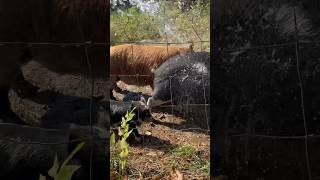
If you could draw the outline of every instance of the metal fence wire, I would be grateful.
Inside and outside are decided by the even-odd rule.
[[[167,113],[174,117],[181,117],[186,120],[186,125],[177,125],[173,117],[171,121],[172,125],[169,129],[162,129],[163,132],[169,131],[174,133],[174,138],[179,138],[178,132],[182,133],[185,132],[195,132],[204,133],[208,135],[210,134],[210,102],[207,95],[211,93],[208,90],[208,83],[210,76],[208,73],[200,73],[198,74],[188,74],[188,78],[193,79],[198,79],[201,85],[198,90],[198,96],[192,98],[197,98],[203,103],[188,101],[189,100],[183,101],[183,98],[179,98],[180,96],[183,97],[183,94],[174,94],[173,91],[174,85],[172,82],[173,78],[178,77],[174,74],[170,75],[163,79],[169,79],[169,88],[171,99],[170,97],[169,103],[163,104],[152,108],[152,111],[159,113]],[[143,81],[143,79],[147,77],[154,78],[154,76],[147,74],[143,74],[135,73],[131,72],[130,74],[110,74],[110,78],[115,77],[126,78],[132,79],[132,85],[135,80],[136,84],[140,84],[139,81]],[[112,42],[112,44],[120,45],[129,43],[142,44],[147,46],[151,44],[154,45],[166,45],[168,54],[168,48],[169,48],[171,44],[186,45],[190,44],[190,42],[159,42],[142,43],[137,41],[135,42],[131,41],[129,42]],[[145,140],[143,135],[142,147],[145,149],[158,149],[162,148],[171,149],[170,145],[149,145]],[[143,87],[143,89],[140,87],[135,87],[138,89],[132,90],[138,94],[143,92],[142,96],[152,97],[152,92],[150,95],[148,92],[148,87]],[[211,41],[200,41],[196,42],[191,42],[191,43],[195,44],[200,43],[198,44],[206,43]],[[174,103],[175,98],[181,99],[181,101]],[[141,133],[143,134],[147,133],[142,129],[140,129]],[[132,48],[131,52],[133,57],[135,52]],[[140,116],[139,111],[136,117]],[[136,98],[131,100],[137,100]]]
[[[171,74],[165,74],[161,79],[168,81],[168,86],[164,87],[168,93],[167,103],[151,108],[153,117],[157,120],[153,121],[154,126],[168,126],[159,130],[155,130],[151,136],[144,136],[150,130],[148,125],[147,128],[139,128],[143,137],[141,148],[144,150],[155,149],[160,151],[174,149],[176,145],[171,143],[171,141],[176,140],[183,144],[184,133],[189,132],[199,134],[209,135],[210,131],[210,112],[209,87],[210,76],[208,72],[191,74],[186,68],[184,76],[187,75],[187,79],[196,79],[199,84],[189,84],[198,88],[195,97],[188,96],[181,91],[177,93],[176,85],[174,79],[183,78],[180,72]],[[192,40],[174,40],[165,29],[170,26],[167,5],[160,8],[158,16],[163,20],[158,24],[164,31],[160,39],[147,41],[121,40],[111,39],[111,45],[115,47],[126,44],[128,48],[124,50],[122,55],[129,62],[133,60],[129,57],[135,58],[140,57],[141,61],[145,58],[143,54],[135,50],[134,45],[141,45],[141,47],[159,46],[163,47],[164,51],[169,58],[165,62],[176,57],[176,55],[171,56],[170,51],[171,46],[186,47],[191,44],[196,52],[199,51],[204,52],[210,43],[210,39],[203,39],[203,32],[199,32],[193,17],[190,17],[190,31],[194,37]],[[142,87],[138,85],[148,78],[154,78],[155,74],[146,73],[142,74],[139,68],[145,68],[139,66],[120,74],[110,74],[110,79],[118,77],[125,80],[124,83],[128,86],[123,86],[128,92],[119,92],[124,95],[123,101],[127,100],[126,95],[131,95],[131,93],[140,94],[148,98],[153,96],[155,90],[150,88],[146,82]],[[133,39],[127,29],[130,20],[143,24],[143,20],[135,19],[130,16],[123,26],[117,31],[122,32],[123,39]],[[158,138],[159,134],[163,134],[158,141],[170,142],[161,145],[150,137]],[[171,68],[177,66],[168,64],[169,72]],[[163,168],[159,167],[159,172],[156,172],[157,176]],[[162,166],[157,164],[162,162],[154,162],[155,165]],[[153,57],[146,60],[154,61]],[[181,121],[181,116],[183,121],[181,124],[177,124]],[[133,161],[134,157],[128,157]],[[191,64],[194,59],[190,59]],[[208,23],[208,32],[209,30],[209,21]],[[189,172],[181,172],[187,174]],[[188,178],[196,178],[192,176]],[[181,68],[184,65],[180,64]],[[141,115],[137,114],[138,118]],[[121,21],[117,19],[117,22]],[[161,63],[158,68],[162,65]],[[110,56],[112,57],[112,52]]]
[[[83,48],[83,50],[88,68],[88,74],[84,75],[89,77],[89,82],[85,82],[80,78],[79,86],[88,86],[89,91],[87,95],[89,99],[89,106],[86,111],[86,125],[89,126],[89,133],[88,137],[63,140],[59,140],[50,138],[43,140],[39,137],[35,137],[33,142],[32,137],[17,136],[11,137],[1,138],[0,141],[13,143],[19,145],[38,145],[42,147],[51,145],[56,146],[82,142],[86,142],[90,147],[89,157],[90,179],[92,179],[94,170],[93,168],[94,154],[93,144],[101,142],[107,145],[108,139],[96,137],[94,133],[97,127],[94,127],[94,121],[97,117],[97,108],[95,96],[96,92],[102,90],[97,88],[99,82],[96,81],[92,76],[94,69],[92,69],[90,58],[88,54],[89,48],[110,48],[110,43],[97,43],[88,41],[81,43],[77,42],[65,43],[41,42],[0,42],[0,47],[43,47],[54,46],[58,48],[75,47]],[[169,108],[171,115],[176,115],[177,107],[180,114],[182,113],[185,118],[189,121],[194,121],[192,120],[198,118],[199,114],[195,113],[200,111],[203,116],[195,124],[200,122],[205,124],[205,128],[192,127],[180,128],[176,125],[172,128],[174,132],[196,131],[200,132],[209,133],[209,126],[210,120],[209,113],[210,103],[207,97],[210,92],[207,92],[208,86],[204,79],[208,79],[209,74],[202,74],[190,75],[189,78],[195,78],[200,79],[201,82],[198,96],[193,98],[199,98],[204,103],[193,103],[190,101],[182,102],[174,105],[173,100],[177,94],[173,94],[171,79],[176,75],[169,76],[170,86],[171,101],[169,105],[163,105],[159,107],[160,109]],[[171,44],[200,44],[200,51],[203,51],[203,43],[208,43],[211,41],[201,39],[201,38],[195,27],[193,26],[194,31],[199,40],[191,42],[170,42],[166,34],[166,42],[152,42],[152,44],[161,44],[167,46],[167,52]],[[25,110],[26,103],[22,99],[18,98],[12,103],[20,113]],[[127,75],[123,74],[116,76],[125,77],[123,76],[135,78],[137,82],[139,78],[150,76],[149,74],[136,74]],[[63,129],[48,129],[44,128],[43,130],[54,134],[65,130]],[[126,42],[112,42],[111,40],[111,44],[136,43],[142,43],[130,41]],[[107,119],[110,118],[108,113],[102,113],[101,117],[106,119],[104,121],[108,121]],[[68,100],[68,96],[65,100],[62,95],[63,102],[69,102],[75,99]],[[146,148],[156,148],[161,146],[143,146]],[[109,148],[105,148],[106,153],[109,153]],[[188,111],[196,107],[198,109],[188,112]],[[0,123],[0,125],[6,126],[6,123]],[[38,128],[31,125],[30,128]],[[35,118],[40,118],[36,115],[34,115]],[[110,74],[110,78],[115,75]],[[59,114],[57,114],[56,118],[59,118]],[[138,118],[141,114],[137,114]],[[31,114],[31,111],[26,112]],[[106,133],[108,134],[106,126]],[[144,44],[148,44],[146,41]],[[105,91],[108,91],[106,87]],[[175,125],[175,122],[171,123]],[[26,126],[27,129],[30,126]]]
[[[180,131],[197,130],[208,133],[210,132],[209,127],[209,116],[208,118],[209,112],[210,104],[206,95],[206,93],[208,94],[211,92],[206,92],[206,87],[209,85],[205,83],[204,77],[208,79],[209,75],[208,73],[201,73],[197,74],[188,74],[188,78],[193,79],[191,78],[196,78],[200,79],[201,83],[201,88],[197,97],[195,98],[203,99],[203,103],[181,102],[177,104],[174,104],[173,101],[174,98],[171,81],[177,75],[173,74],[166,77],[168,78],[170,83],[169,87],[171,99],[170,97],[170,104],[164,104],[156,107],[157,109],[170,108],[170,115],[177,115],[177,113],[182,113],[184,118],[187,118],[190,113],[188,113],[188,108],[195,108],[202,109],[204,114],[204,120],[201,120],[206,122],[206,128],[198,128],[198,127],[182,129],[176,129],[175,130],[173,126],[174,131]],[[172,44],[183,45],[189,45],[190,43],[195,44],[200,44],[200,47],[202,47],[202,43],[207,43],[211,41],[204,41],[200,39],[200,41],[188,42],[170,42],[167,38],[167,42],[147,42],[135,41],[117,42],[113,41],[111,44],[119,45],[124,44],[138,44],[147,46],[150,45],[165,45],[167,48],[167,53],[169,53],[169,49]],[[110,78],[115,77],[125,78],[129,78],[132,79],[132,82],[136,81],[136,84],[140,84],[139,81],[143,81],[144,78],[148,77],[153,78],[153,75],[147,74],[139,74],[138,72],[132,72],[139,68],[131,70],[130,74],[110,74]],[[131,53],[131,58],[135,55],[139,56],[140,55],[134,52],[133,45],[130,51]],[[176,96],[183,96],[183,94],[176,94]],[[130,58],[127,60],[130,61]],[[192,118],[189,119],[192,120]]]
[[[233,48],[217,49],[217,53],[220,54],[217,65],[220,70],[214,79],[225,79],[215,83],[226,88],[215,87],[215,116],[218,143],[215,145],[225,164],[220,166],[221,172],[233,178],[246,177],[250,179],[287,179],[318,179],[319,175],[317,166],[319,159],[315,152],[318,147],[317,143],[319,138],[318,123],[318,95],[317,86],[318,78],[317,74],[319,43],[315,41],[311,42],[301,41],[298,35],[298,30],[296,9],[292,7],[292,12],[295,37],[295,41],[263,45],[250,46],[241,48]],[[224,107],[223,111],[217,107]]]
[[[86,132],[88,133],[72,139],[66,138],[68,139],[63,138],[64,133],[69,132],[71,127],[62,127],[62,129],[58,126],[53,128],[38,128],[37,125],[33,123],[32,117],[37,119],[44,114],[37,115],[38,112],[31,112],[35,110],[29,102],[23,102],[23,99],[10,92],[9,94],[11,102],[11,106],[14,112],[20,114],[29,125],[25,126],[20,126],[18,123],[16,129],[14,127],[12,132],[6,130],[2,131],[4,137],[1,137],[0,141],[6,144],[16,144],[16,148],[24,147],[25,152],[40,153],[49,154],[56,149],[58,154],[59,152],[56,148],[60,149],[68,145],[76,143],[85,142],[85,145],[90,148],[89,156],[89,173],[90,179],[92,179],[94,170],[93,168],[94,152],[94,144],[103,144],[105,155],[109,152],[106,147],[108,140],[108,136],[102,136],[95,134],[98,133],[107,134],[108,127],[98,127],[93,124],[96,119],[94,118],[102,118],[100,122],[108,122],[109,114],[107,109],[100,113],[100,117],[97,117],[97,104],[94,95],[101,93],[101,90],[105,91],[107,87],[101,89],[100,82],[96,82],[92,76],[92,72],[95,70],[91,66],[88,52],[89,48],[108,48],[110,43],[96,43],[88,42],[78,43],[80,42],[72,43],[63,43],[41,42],[0,42],[0,47],[27,47],[31,48],[37,46],[43,47],[54,46],[58,48],[73,47],[82,47],[88,68],[88,73],[83,75],[88,77],[90,82],[88,88],[84,87],[89,82],[84,82],[82,78],[77,78],[80,88],[87,88],[89,92],[85,93],[88,98],[85,102],[89,102],[89,107],[84,112],[88,118],[86,122],[82,122],[84,127],[89,127]],[[4,123],[0,123],[1,128],[9,127],[13,124]],[[22,131],[28,131],[26,132],[17,132],[20,127]],[[56,118],[59,118],[61,112],[58,111],[58,114]],[[47,146],[52,149],[43,150]],[[52,159],[48,159],[49,162],[53,161],[54,153]],[[55,98],[56,94],[49,94]],[[78,130],[81,129],[81,124],[79,124]],[[66,103],[68,103],[68,97],[66,96]],[[30,116],[24,117],[26,114],[31,114]],[[97,85],[99,89],[94,90]],[[30,150],[33,148],[37,148],[37,150]],[[62,122],[67,124],[70,122]],[[70,101],[75,100],[71,98]],[[53,136],[60,136],[56,138]],[[32,136],[29,136],[31,132]],[[44,155],[39,155],[40,156],[46,156]],[[26,156],[31,156],[31,154]],[[32,155],[37,157],[37,155]]]
[[[195,103],[189,102],[185,103],[183,102],[176,104],[173,103],[174,95],[173,96],[172,83],[171,85],[172,78],[176,77],[177,76],[173,74],[166,77],[168,78],[170,83],[169,88],[171,97],[170,104],[165,104],[158,106],[157,105],[157,109],[166,108],[170,108],[171,113],[170,114],[174,115],[179,112],[183,114],[184,113],[183,117],[187,118],[189,114],[188,113],[188,109],[181,109],[182,108],[199,108],[203,109],[204,114],[205,118],[203,121],[205,121],[207,126],[207,128],[200,128],[194,127],[196,128],[178,129],[174,129],[174,131],[180,131],[197,130],[209,133],[210,132],[209,127],[209,116],[208,118],[209,112],[206,112],[210,109],[210,104],[206,95],[206,93],[210,93],[211,92],[206,92],[206,90],[205,86],[208,86],[205,82],[204,78],[208,78],[210,74],[206,73],[202,73],[204,74],[189,74],[189,78],[200,78],[201,84],[201,88],[199,91],[199,96],[196,98],[200,98],[203,99],[203,103]],[[112,42],[112,43],[117,45],[130,43],[141,44],[148,46],[149,45],[165,45],[167,48],[167,53],[170,46],[170,45],[174,44],[183,45],[183,44],[187,45],[191,43],[193,44],[197,44],[197,43],[201,44],[205,42],[211,42],[209,41],[187,42],[147,42],[149,43],[143,42],[143,43],[139,41],[131,41],[125,42],[121,41],[123,42]],[[132,78],[133,80],[132,81],[136,80],[136,84],[139,84],[139,79],[147,77],[153,78],[153,76],[149,74],[148,74],[131,73],[131,75],[121,74],[110,74],[110,78],[114,77],[118,77],[123,78]],[[132,58],[134,55],[134,51],[132,47],[131,54],[132,52]],[[130,58],[127,60],[130,61]],[[179,96],[179,94],[176,95]],[[176,110],[179,109],[180,108],[180,110]]]
[[[187,114],[188,109],[186,108],[191,108],[196,107],[202,109],[204,112],[206,125],[206,128],[196,128],[198,127],[183,129],[175,129],[175,131],[200,130],[209,133],[209,125],[208,127],[209,121],[208,112],[210,104],[206,96],[206,93],[209,94],[210,92],[205,92],[205,86],[207,86],[203,80],[205,77],[209,77],[209,74],[198,74],[192,75],[194,74],[189,74],[189,78],[195,78],[200,77],[200,81],[202,81],[201,89],[201,93],[199,89],[199,98],[203,98],[203,103],[193,103],[191,102],[175,104],[173,103],[174,95],[172,89],[171,79],[176,76],[173,74],[168,76],[169,81],[170,83],[169,88],[171,97],[170,104],[161,105],[156,108],[170,108],[170,114],[175,115],[177,112],[177,108],[185,107],[185,109],[181,109],[179,112],[185,115],[184,117],[187,118],[188,112]],[[202,39],[198,32],[195,26],[194,18],[191,17],[192,21],[191,22],[191,28],[193,32],[197,38],[197,40],[189,41],[185,42],[181,41],[171,41],[168,36],[167,32],[164,32],[164,41],[116,41],[111,38],[111,44],[114,44],[114,46],[124,44],[135,44],[144,45],[167,46],[167,54],[169,54],[169,49],[171,45],[177,45],[179,46],[184,45],[188,45],[192,44],[194,46],[199,46],[199,51],[203,51],[203,44],[207,44],[210,43],[210,40]],[[132,78],[132,81],[136,80],[136,83],[139,84],[139,79],[142,79],[146,77],[154,77],[149,74],[138,74],[140,73],[130,72],[130,74],[110,74],[110,77],[119,77]],[[159,16],[163,17],[163,22],[162,26],[164,30],[168,24],[167,7],[164,5],[160,11],[161,12]],[[124,34],[129,37],[124,39],[130,39],[129,34],[125,33],[127,25],[126,26],[125,24],[124,29],[120,30]],[[132,52],[131,57],[135,56],[133,55],[139,56],[132,47],[132,49],[128,51]],[[136,21],[140,21],[139,19],[135,19]],[[137,69],[132,69],[134,72]],[[128,24],[131,21],[127,21]],[[127,60],[130,61],[130,59]],[[192,120],[192,118],[189,119]]]

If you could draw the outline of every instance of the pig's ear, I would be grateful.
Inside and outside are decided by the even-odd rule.
[[[140,96],[140,101],[146,105],[147,103],[147,102],[143,96]]]
[[[152,97],[149,97],[147,102],[147,106],[150,108],[151,103],[152,99]]]
[[[147,106],[150,114],[152,114],[152,110],[151,105],[152,97],[149,97],[147,102]]]

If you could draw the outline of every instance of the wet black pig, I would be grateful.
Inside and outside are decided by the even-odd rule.
[[[68,153],[68,146],[69,134],[68,130],[47,129],[7,123],[2,123],[0,126],[0,179],[9,179],[13,180],[17,179],[39,179],[40,173],[45,175],[52,166],[55,155],[57,154],[59,160],[64,159]]]
[[[187,103],[200,104],[209,103],[210,95],[209,90],[210,86],[209,82],[210,78],[210,56],[208,52],[194,52],[188,54],[184,56],[176,56],[163,63],[154,73],[155,76],[154,81],[154,91],[152,97],[148,99],[147,106],[156,106],[169,103],[171,104]]]
[[[60,163],[70,154],[78,143],[85,141],[84,147],[78,152],[75,155],[69,163],[73,165],[79,165],[82,167],[77,170],[72,179],[75,180],[84,180],[89,179],[90,171],[90,155],[91,143],[93,148],[92,163],[92,175],[93,179],[102,180],[107,178],[106,170],[109,156],[107,144],[107,133],[102,127],[102,129],[96,126],[82,126],[74,124],[70,124],[69,128],[59,129],[50,129],[7,123],[0,123],[0,179],[5,179],[18,180],[27,178],[28,179],[39,179],[40,174],[47,176],[47,172],[53,165],[55,155],[57,155]]]
[[[176,56],[163,63],[154,73],[154,91],[152,97],[148,99],[147,105],[151,108],[156,109],[161,106],[165,105],[173,105],[171,113],[181,116],[189,120],[188,122],[193,122],[195,126],[205,129],[209,129],[210,93],[210,57],[209,52],[193,52],[183,56]]]

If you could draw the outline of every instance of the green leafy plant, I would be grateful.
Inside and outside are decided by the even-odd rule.
[[[111,42],[113,46],[115,42],[138,41],[145,39],[158,39],[160,36],[159,32],[160,24],[158,17],[149,15],[149,14],[144,12],[140,12],[136,7],[132,7],[120,13],[116,11],[112,11],[110,18],[111,19],[110,24],[110,32]]]
[[[110,158],[111,164],[111,172],[115,172],[116,166],[118,166],[118,171],[117,175],[113,173],[114,178],[120,179],[124,177],[125,173],[125,169],[127,162],[127,158],[129,154],[129,144],[127,143],[127,139],[130,135],[132,131],[131,129],[129,132],[129,126],[128,122],[132,120],[135,114],[133,112],[135,108],[134,107],[131,111],[126,113],[125,117],[122,117],[121,126],[117,128],[117,134],[119,138],[118,137],[116,141],[116,136],[114,132],[111,132],[110,141],[110,145],[111,149],[110,154],[111,160]]]
[[[194,50],[199,51],[210,51],[210,42],[206,42],[210,40],[210,5],[209,1],[204,0],[194,4],[190,10],[186,11],[177,8],[177,1],[168,1],[160,0],[160,7],[154,15],[144,12],[139,11],[137,7],[134,6],[130,8],[120,11],[112,10],[110,18],[110,36],[112,45],[119,45],[115,42],[132,42],[144,40],[167,42],[165,41],[183,43],[190,42],[199,42],[194,44]]]
[[[73,175],[81,166],[79,165],[68,165],[69,162],[76,153],[81,150],[85,143],[83,142],[79,144],[78,144],[68,157],[65,159],[61,166],[60,166],[57,155],[56,155],[54,160],[53,167],[48,171],[48,175],[56,180],[71,180],[71,179]],[[39,180],[46,180],[46,177],[40,174]]]

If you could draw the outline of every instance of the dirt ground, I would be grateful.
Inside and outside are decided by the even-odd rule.
[[[145,179],[160,179],[167,175],[170,171],[172,167],[176,167],[183,174],[186,179],[210,179],[204,170],[197,169],[196,165],[191,162],[200,163],[200,168],[204,168],[210,160],[210,140],[209,136],[203,132],[181,131],[177,131],[172,128],[172,125],[179,126],[179,122],[183,122],[183,120],[177,117],[171,115],[160,113],[155,113],[154,116],[156,121],[154,123],[142,125],[140,132],[144,134],[144,140],[142,145],[133,145],[130,151],[129,166],[133,177],[140,172]],[[187,147],[191,145],[191,146],[195,147],[195,152],[186,158],[184,155],[179,156],[175,156],[175,151],[180,147]],[[173,121],[178,124],[172,124]],[[170,126],[166,125],[170,123]]]
[[[142,176],[145,179],[163,179],[167,177],[173,167],[177,168],[184,176],[185,179],[210,179],[209,173],[210,169],[210,133],[205,129],[198,128],[195,122],[189,122],[192,120],[176,115],[177,116],[171,114],[171,108],[153,110],[152,115],[154,119],[153,122],[144,124],[139,128],[139,132],[143,135],[143,144],[132,143],[129,152],[129,158],[128,162],[130,179],[137,179]],[[130,92],[141,92],[147,96],[151,96],[152,92],[150,86],[141,88],[133,86],[126,86],[120,82],[118,85],[123,89],[127,90]],[[116,98],[122,99],[125,96],[114,93]]]

